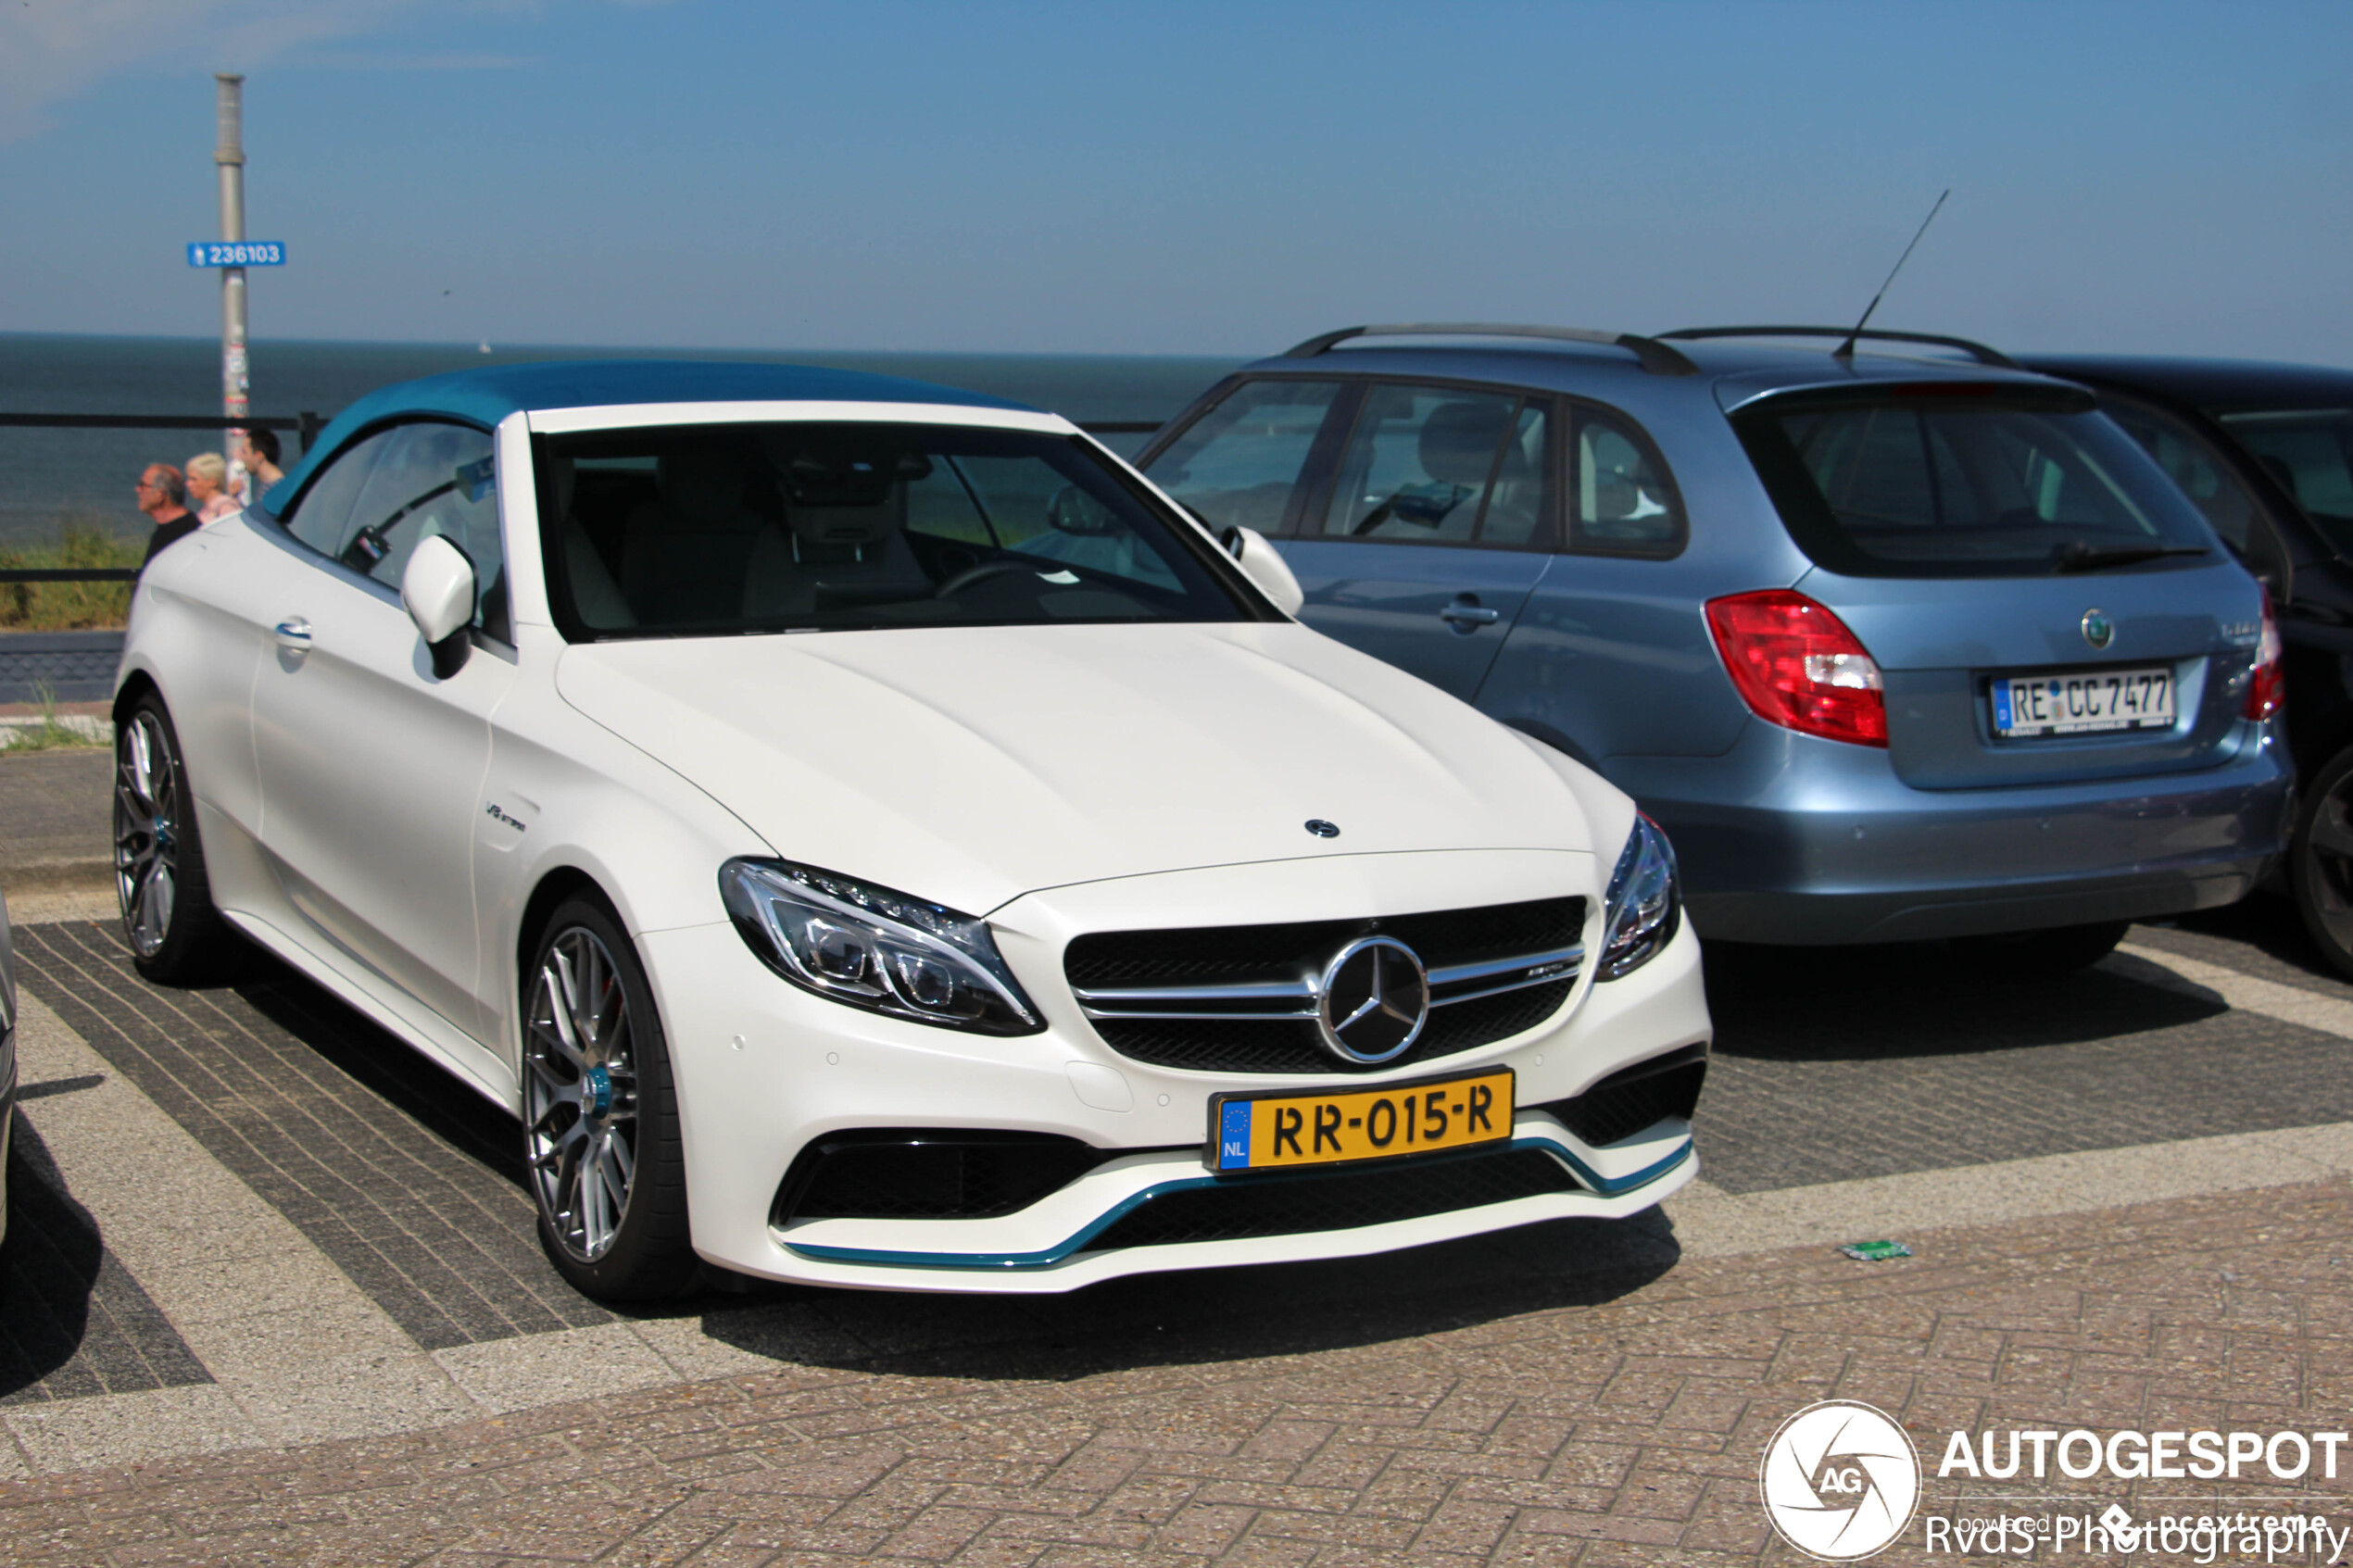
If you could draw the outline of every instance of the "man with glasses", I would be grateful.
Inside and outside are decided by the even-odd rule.
[[[134,488],[140,508],[155,524],[141,568],[167,546],[198,529],[201,521],[185,508],[185,483],[180,470],[170,465],[158,463],[147,466]]]

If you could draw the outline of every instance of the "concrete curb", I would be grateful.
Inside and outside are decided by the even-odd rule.
[[[52,717],[44,714],[0,716],[0,747],[5,747],[15,734],[41,730],[44,724],[52,722],[94,746],[111,746],[114,737],[114,726],[110,720],[84,713],[60,712]]]
[[[93,858],[31,859],[18,863],[0,862],[0,892],[7,895],[13,908],[18,896],[95,892],[113,896],[114,870],[110,860]]]

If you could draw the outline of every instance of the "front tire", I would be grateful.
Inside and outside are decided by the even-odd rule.
[[[604,1300],[640,1300],[674,1296],[694,1284],[699,1267],[690,1243],[682,1138],[666,1042],[641,963],[612,913],[599,899],[573,898],[555,910],[543,933],[529,975],[522,1047],[522,1104],[526,1157],[543,1247],[564,1277],[584,1294]]]
[[[2296,908],[2307,931],[2332,968],[2341,975],[2353,978],[2353,747],[2347,747],[2321,769],[2305,795],[2289,850],[2289,879]]]
[[[137,971],[150,981],[182,987],[219,979],[236,940],[212,903],[192,794],[175,729],[160,698],[151,692],[139,698],[118,729],[113,817],[115,879],[125,930]]]

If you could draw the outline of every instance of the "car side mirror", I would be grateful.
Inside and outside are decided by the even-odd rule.
[[[1246,576],[1266,595],[1285,615],[1296,617],[1304,601],[1304,592],[1285,560],[1273,546],[1254,529],[1232,526],[1219,535],[1220,541],[1235,558]]]
[[[467,633],[474,611],[476,586],[473,566],[463,551],[445,536],[432,535],[418,544],[403,571],[401,592],[403,606],[431,651],[434,677],[447,680],[462,669],[471,647]]]

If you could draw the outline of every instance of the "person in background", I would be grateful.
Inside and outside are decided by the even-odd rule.
[[[276,433],[266,429],[254,429],[245,433],[234,457],[247,477],[239,498],[243,504],[250,505],[261,498],[271,487],[284,477],[280,464],[281,447]]]
[[[155,524],[141,568],[171,543],[196,531],[201,521],[185,508],[186,489],[181,470],[168,464],[150,464],[134,488],[140,508]]]
[[[184,483],[185,496],[200,523],[212,521],[240,510],[240,504],[227,493],[228,470],[225,459],[219,453],[204,452],[192,457],[186,466]]]

